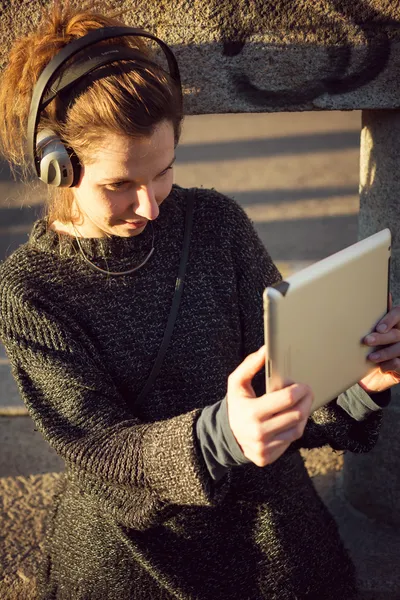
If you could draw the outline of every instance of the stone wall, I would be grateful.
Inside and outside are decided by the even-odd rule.
[[[389,0],[249,0],[116,0],[99,3],[103,12],[107,8],[120,10],[126,25],[146,28],[165,40],[175,51],[180,65],[185,92],[186,114],[318,110],[343,110],[400,107],[398,84],[400,80],[400,2]],[[0,2],[0,65],[4,65],[12,40],[37,25],[42,8],[48,9],[52,2],[45,0],[6,1]]]

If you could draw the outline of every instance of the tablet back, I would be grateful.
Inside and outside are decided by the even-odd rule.
[[[267,393],[283,387],[293,382],[306,383],[312,387],[314,394],[313,410],[332,400],[366,375],[374,366],[366,357],[373,349],[362,344],[362,339],[375,328],[378,321],[386,314],[388,301],[391,237],[389,229],[385,229],[343,250],[320,261],[289,277],[275,286],[266,288],[264,295],[264,318],[267,353],[266,375]]]

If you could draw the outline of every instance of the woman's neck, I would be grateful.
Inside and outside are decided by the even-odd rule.
[[[100,230],[97,228],[92,228],[88,235],[82,235],[81,231],[77,228],[71,223],[63,223],[57,220],[55,220],[50,224],[49,229],[54,231],[68,235],[72,237],[81,237],[79,238],[87,237],[96,238],[107,237],[104,235],[99,235]]]

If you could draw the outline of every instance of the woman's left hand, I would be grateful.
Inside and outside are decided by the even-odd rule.
[[[390,311],[379,322],[373,332],[365,337],[363,341],[367,346],[379,347],[374,351],[367,358],[378,366],[374,369],[358,383],[365,391],[373,393],[383,391],[399,383],[400,383],[400,306],[392,307],[392,300],[390,295],[389,301]]]

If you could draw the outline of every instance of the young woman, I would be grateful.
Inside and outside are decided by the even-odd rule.
[[[45,599],[236,600],[353,599],[356,594],[354,569],[338,535],[337,527],[314,490],[297,449],[329,445],[336,449],[366,452],[376,443],[383,405],[389,402],[387,390],[399,380],[399,308],[391,309],[370,345],[385,345],[373,375],[310,416],[312,391],[301,382],[265,396],[263,366],[262,291],[281,277],[245,214],[234,201],[210,189],[187,190],[173,184],[172,168],[182,117],[178,85],[152,58],[141,40],[126,36],[117,43],[137,48],[138,58],[99,68],[53,99],[41,112],[38,132],[50,130],[79,158],[79,180],[71,187],[51,187],[47,215],[34,224],[29,240],[2,264],[0,271],[0,331],[22,396],[39,430],[65,461],[67,467],[49,519],[38,597]],[[42,71],[64,46],[98,28],[121,24],[98,14],[55,8],[38,30],[15,44],[0,85],[0,123],[3,152],[9,161],[26,167],[26,131],[32,92]],[[188,213],[194,203],[185,285],[175,325],[158,375],[142,395],[162,343],[175,292]]]

